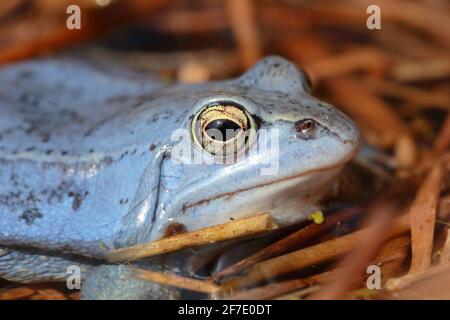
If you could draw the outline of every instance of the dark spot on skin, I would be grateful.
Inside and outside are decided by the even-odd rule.
[[[132,152],[131,151],[131,155],[133,155],[137,152],[137,148],[134,148]]]
[[[170,237],[184,233],[188,232],[187,231],[187,229],[185,225],[180,223],[174,222],[167,226],[164,233],[164,238]]]
[[[89,152],[90,153],[94,153],[94,149],[90,149]]]
[[[106,165],[108,165],[112,164],[113,160],[112,157],[108,157],[110,156],[103,158],[102,162]]]
[[[36,219],[43,218],[43,216],[41,212],[36,208],[29,208],[31,209],[27,209],[24,211],[22,213],[19,217],[19,219],[24,220],[27,225],[32,225]]]
[[[127,151],[123,152],[120,157],[119,160],[121,160],[129,153],[128,149]]]
[[[152,118],[151,122],[153,123],[159,120],[159,116],[156,116]]]
[[[75,211],[77,211],[81,205],[84,199],[84,197],[82,195],[78,194],[77,193],[74,197],[72,204],[72,209]]]
[[[156,147],[156,145],[155,144],[151,144],[149,148],[150,151],[154,151]]]
[[[26,201],[31,202],[36,202],[37,200],[32,190],[30,193],[29,191],[28,197],[27,195]]]
[[[46,200],[48,204],[52,205],[52,204],[65,202],[67,196],[68,197],[73,198],[77,194],[83,194],[83,191],[78,190],[76,186],[73,182],[63,181],[61,183],[54,188],[47,190],[42,191],[41,194],[45,194],[47,195]]]
[[[40,135],[42,143],[47,143],[50,139],[50,134],[48,133],[43,132],[45,133],[40,133]]]
[[[128,203],[129,199],[127,198],[124,199],[123,197],[119,202],[119,204],[124,204]]]
[[[13,186],[17,186],[18,184],[17,180],[17,176],[13,173],[12,175],[11,173],[10,180]]]
[[[117,96],[111,97],[106,100],[106,104],[121,103],[123,103],[130,99],[130,96],[124,95],[121,95]]]
[[[35,147],[29,147],[24,151],[28,152],[32,152],[31,151],[35,150]]]
[[[34,107],[36,107],[38,106],[40,101],[40,97],[37,95],[31,92],[23,92],[19,97],[19,102],[26,105]]]
[[[79,114],[74,111],[72,111],[68,113],[68,116],[72,122],[81,123],[85,122],[84,121],[84,120]]]
[[[61,150],[61,155],[64,156],[68,154],[68,151],[63,150],[62,152]]]
[[[278,63],[274,63],[273,66],[275,68],[277,68],[281,65]]]
[[[175,122],[176,123],[177,123],[181,122],[182,119],[184,119],[184,114],[180,114],[182,115],[178,116]]]
[[[53,151],[52,149],[49,149],[46,151],[46,155],[50,155]]]
[[[19,80],[22,79],[30,78],[34,76],[34,72],[31,70],[26,70],[22,71],[18,74],[18,78]]]
[[[72,203],[72,209],[73,211],[77,211],[80,207],[86,197],[89,193],[88,191],[84,191],[86,192],[83,194],[78,194],[80,193],[75,194]]]

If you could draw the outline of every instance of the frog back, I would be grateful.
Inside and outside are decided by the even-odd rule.
[[[145,232],[131,232],[141,227],[146,230],[151,223],[151,217],[146,216],[155,204],[158,169],[163,153],[155,146],[162,141],[156,134],[143,142],[137,132],[161,112],[146,103],[164,86],[150,75],[103,69],[89,63],[68,58],[32,61],[6,67],[0,70],[0,194],[0,245],[26,246],[48,250],[64,251],[92,256],[99,254],[108,247],[138,242],[137,237],[145,237]],[[136,121],[141,114],[148,118]],[[145,113],[140,112],[144,103]]]

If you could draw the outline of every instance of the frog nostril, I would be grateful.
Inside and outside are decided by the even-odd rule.
[[[303,119],[296,122],[294,126],[296,133],[297,138],[304,140],[316,139],[317,135],[317,130],[316,129],[320,126],[315,120],[306,118],[308,119]]]
[[[295,130],[299,133],[307,133],[313,131],[315,128],[315,121],[311,119],[302,119],[304,120],[297,121],[295,124]]]

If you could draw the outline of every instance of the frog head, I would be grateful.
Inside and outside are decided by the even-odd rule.
[[[169,160],[162,161],[159,196],[151,238],[157,238],[170,233],[174,225],[190,231],[216,224],[265,212],[270,213],[277,224],[285,225],[304,220],[308,215],[320,207],[318,203],[328,190],[331,181],[348,161],[354,157],[360,147],[360,135],[353,121],[334,107],[311,96],[309,92],[309,84],[306,75],[292,63],[280,57],[268,57],[259,62],[242,76],[233,80],[202,85],[196,89],[188,88],[192,105],[180,129],[172,134]]]

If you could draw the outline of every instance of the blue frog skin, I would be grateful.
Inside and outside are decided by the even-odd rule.
[[[260,61],[243,75],[236,79],[198,84],[180,84],[167,86],[152,76],[120,69],[105,69],[88,62],[66,57],[28,61],[0,69],[0,277],[17,282],[36,282],[50,280],[66,280],[68,265],[82,266],[82,274],[100,274],[86,285],[85,298],[102,298],[105,294],[90,294],[105,276],[102,272],[92,270],[104,265],[103,255],[107,250],[129,246],[162,238],[175,225],[190,231],[267,211],[276,223],[282,226],[302,221],[313,211],[320,209],[320,200],[327,192],[331,182],[346,163],[354,157],[360,147],[360,135],[354,123],[336,108],[310,96],[305,76],[294,64],[280,57],[272,56]],[[191,134],[188,143],[193,153],[205,153],[204,146],[195,141],[192,121],[213,106],[223,106],[211,114],[220,120],[221,115],[236,113],[229,118],[236,123],[242,116],[257,133],[247,147],[249,151],[258,141],[260,131],[278,129],[277,167],[273,174],[261,174],[261,169],[269,165],[256,159],[269,159],[269,151],[263,151],[231,164],[209,163],[189,163],[177,160],[173,135],[176,130],[182,129]],[[114,297],[133,297],[128,293],[134,289],[131,283],[128,290],[125,285]]]

